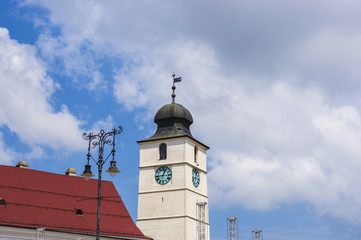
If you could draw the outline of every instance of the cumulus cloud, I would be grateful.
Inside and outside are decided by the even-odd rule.
[[[359,149],[361,145],[361,126],[359,110],[352,106],[329,106],[317,92],[304,90],[298,90],[284,83],[278,83],[272,88],[261,92],[257,97],[247,96],[240,103],[238,109],[233,108],[230,113],[224,110],[219,113],[224,121],[219,128],[215,129],[215,134],[226,137],[227,145],[212,139],[223,147],[213,150],[211,166],[212,170],[209,175],[212,199],[219,203],[227,199],[230,205],[241,204],[250,208],[262,210],[276,207],[283,203],[306,202],[315,207],[320,213],[347,219],[352,222],[359,224],[361,220],[356,212],[361,211],[360,192],[355,188],[353,183],[361,180],[357,170],[361,167]],[[214,113],[214,121],[222,120]],[[239,125],[234,124],[230,121],[237,121]],[[256,116],[254,109],[258,109]]]
[[[6,146],[4,142],[2,133],[0,131],[0,163],[3,164],[8,165],[12,163],[16,158],[17,155],[15,151],[7,146]]]
[[[36,145],[47,146],[55,149],[64,148],[74,150],[78,149],[82,146],[80,137],[81,135],[80,127],[81,123],[76,117],[71,114],[65,105],[63,105],[61,111],[56,112],[49,103],[50,98],[55,90],[54,84],[51,78],[46,75],[46,70],[43,63],[35,57],[36,51],[34,47],[24,44],[19,44],[17,41],[10,39],[8,30],[0,27],[0,94],[4,100],[0,104],[0,125],[5,125],[21,139],[21,141],[34,148],[32,153],[38,156],[42,154]],[[7,159],[11,159],[12,151],[7,149],[5,145],[1,145],[2,153],[8,156],[1,159],[2,162],[9,163]]]
[[[49,21],[62,29],[58,36],[45,35],[37,42],[45,58],[59,57],[64,60],[76,58],[76,63],[65,68],[72,72],[76,66],[88,73],[99,71],[95,59],[102,54],[116,58],[121,64],[114,67],[114,94],[117,101],[129,110],[147,108],[147,119],[163,104],[170,99],[170,75],[172,71],[182,76],[183,80],[177,91],[177,100],[192,112],[195,120],[193,127],[194,135],[211,146],[209,180],[210,194],[215,204],[220,200],[216,196],[227,196],[221,199],[231,205],[241,205],[255,209],[270,209],[283,203],[304,202],[311,204],[321,213],[344,218],[357,224],[361,223],[361,219],[357,214],[361,209],[360,191],[354,188],[354,183],[361,180],[358,174],[361,124],[359,111],[360,73],[359,41],[361,33],[356,23],[360,22],[361,3],[354,1],[303,1],[299,3],[280,1],[225,1],[168,3],[163,1],[154,2],[142,1],[142,7],[139,2],[125,1],[120,2],[72,1],[58,3],[34,0],[27,2],[40,5],[50,10]],[[60,47],[61,51],[55,52],[47,44]],[[96,77],[89,86],[98,82]]]
[[[102,119],[94,123],[92,127],[92,130],[94,134],[99,132],[102,129],[107,130],[107,131],[113,128],[115,123],[113,119],[109,114],[108,117],[106,119]]]
[[[37,4],[50,10],[49,18],[52,25],[61,27],[61,34],[54,36],[50,32],[39,39],[39,48],[44,49],[44,56],[52,57],[59,56],[63,59],[67,69],[79,73],[93,72],[99,66],[93,61],[104,55],[113,56],[140,64],[145,61],[154,59],[159,48],[166,50],[177,41],[193,41],[213,50],[223,72],[238,74],[242,71],[262,79],[268,77],[276,78],[284,74],[301,74],[298,84],[316,84],[336,95],[340,94],[338,88],[353,89],[348,85],[353,85],[359,74],[356,69],[360,62],[358,40],[361,34],[355,24],[361,20],[360,14],[361,4],[355,0],[342,3],[335,1],[303,1],[299,3],[275,0],[258,2],[250,1],[205,1],[174,3],[159,1],[153,2],[109,1],[102,3],[95,1],[88,1],[86,5],[81,1],[64,1],[60,4],[41,0],[28,0],[28,4]],[[180,53],[179,49],[175,48],[171,50]],[[329,87],[337,84],[337,88]]]

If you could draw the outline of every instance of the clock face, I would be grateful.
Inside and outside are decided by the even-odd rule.
[[[197,187],[199,186],[200,180],[199,172],[195,169],[193,169],[192,174],[192,181],[194,186]]]
[[[165,166],[164,166],[157,168],[155,175],[155,179],[158,184],[163,185],[167,184],[171,179],[172,177],[172,173],[170,168]]]

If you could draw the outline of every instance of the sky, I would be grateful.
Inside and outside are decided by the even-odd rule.
[[[238,217],[239,239],[251,239],[253,229],[262,229],[264,240],[361,239],[361,139],[361,1],[311,0],[297,1],[275,0],[204,1],[126,0],[70,0],[57,1],[39,0],[10,1],[0,0],[0,164],[14,165],[21,160],[27,161],[32,169],[64,174],[67,168],[74,167],[79,175],[86,164],[87,142],[82,139],[82,132],[108,131],[121,124],[125,130],[116,139],[116,160],[121,173],[112,178],[104,173],[104,179],[113,181],[132,217],[136,221],[137,206],[139,147],[136,141],[148,138],[155,132],[154,115],[160,107],[171,102],[172,73],[182,77],[182,82],[177,84],[176,101],[184,106],[192,113],[194,122],[191,128],[193,137],[211,147],[207,154],[208,168],[208,187],[211,240],[227,240],[227,217]]]

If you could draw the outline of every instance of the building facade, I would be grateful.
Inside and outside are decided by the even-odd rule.
[[[29,169],[25,168],[0,165],[0,239],[22,239],[83,240],[95,240],[97,217],[97,197],[98,181],[94,179],[86,181],[81,177],[76,177],[74,173],[63,175]],[[102,181],[102,195],[100,225],[100,233],[101,239],[142,240],[149,239],[136,227],[112,182],[106,181]]]

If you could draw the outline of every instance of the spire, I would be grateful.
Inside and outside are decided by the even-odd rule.
[[[176,103],[175,102],[175,96],[176,98],[175,90],[176,88],[175,83],[177,82],[181,82],[182,78],[181,80],[181,77],[175,78],[175,73],[172,74],[173,80],[173,84],[172,88],[173,92],[171,96],[172,96],[172,104]]]

